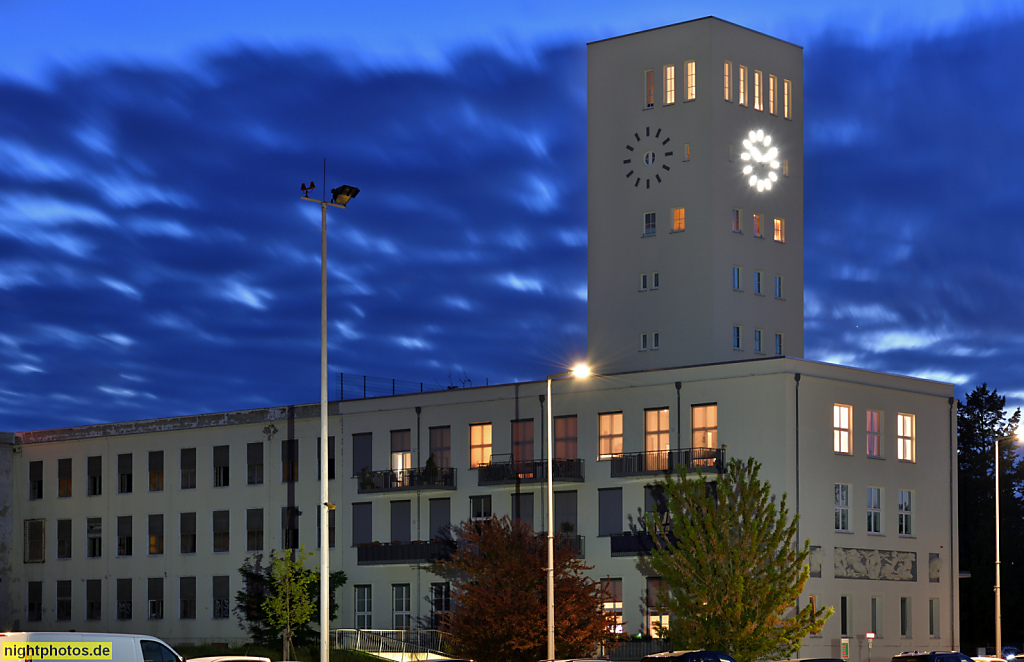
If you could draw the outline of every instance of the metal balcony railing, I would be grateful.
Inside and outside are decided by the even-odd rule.
[[[726,464],[726,448],[693,448],[624,454],[611,457],[610,476],[615,477],[639,476],[662,473],[674,473],[679,467],[685,471],[724,472]]]
[[[545,459],[522,461],[496,461],[478,466],[478,486],[501,484],[507,484],[519,482],[526,483],[543,483],[547,481],[547,465]],[[552,463],[553,480],[557,482],[584,482],[584,465],[582,459],[554,459]]]
[[[379,565],[429,563],[449,557],[455,550],[455,544],[451,541],[414,541],[410,542],[372,543],[357,546],[357,565]]]
[[[649,555],[656,545],[650,533],[642,531],[610,535],[610,549],[612,557],[642,556]],[[673,536],[664,541],[670,545],[678,540]]]
[[[456,489],[456,469],[449,467],[422,467],[399,470],[387,470],[366,472],[356,477],[359,482],[358,493],[428,489],[452,490]]]
[[[446,660],[452,647],[451,637],[446,633],[436,630],[374,630],[338,629],[331,631],[331,647],[336,649],[357,650],[399,662],[405,661]]]

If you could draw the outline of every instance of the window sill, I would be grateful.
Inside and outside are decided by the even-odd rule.
[[[674,229],[669,231],[669,234],[674,234],[681,233],[685,232],[685,228],[683,229]]]
[[[881,532],[867,532],[867,535],[870,536],[881,537],[885,537],[885,534]]]
[[[899,538],[904,539],[916,539],[916,535],[912,534],[899,534]]]
[[[850,530],[834,530],[834,533],[841,534],[849,535],[853,535],[853,532]]]
[[[865,455],[866,459],[879,460],[884,460],[884,457],[879,455]]]

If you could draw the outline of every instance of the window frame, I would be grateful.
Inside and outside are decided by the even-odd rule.
[[[675,103],[676,92],[675,83],[675,68],[673,64],[668,64],[663,66],[663,105],[671,105]]]
[[[689,102],[696,99],[696,64],[694,60],[689,60],[684,62],[684,71],[686,86],[685,92],[686,96],[685,100]]]
[[[899,412],[897,416],[897,456],[898,460],[911,463],[916,462],[916,415]]]
[[[677,208],[673,208],[672,212],[673,216],[673,227],[672,232],[682,232],[686,230],[685,207],[679,207]]]
[[[866,530],[868,534],[881,535],[884,533],[883,529],[882,488],[875,486],[867,486],[866,491],[867,505],[866,503],[867,521],[867,525]]]
[[[833,450],[835,454],[852,455],[851,438],[852,440],[852,425],[853,409],[851,405],[833,403],[833,431],[834,441]]]
[[[898,512],[898,535],[902,537],[913,537],[913,491],[911,490],[899,489],[898,494],[897,510]]]
[[[849,497],[851,485],[844,483],[834,483],[834,489],[835,493],[834,498],[835,517],[834,520],[834,532],[847,533],[852,532],[850,525],[850,502]]]
[[[493,450],[493,427],[491,422],[481,422],[469,424],[469,452],[470,458],[469,469],[475,469],[482,465],[490,464]],[[480,433],[479,437],[474,433],[479,430]]]
[[[621,456],[623,452],[623,412],[618,410],[613,412],[599,412],[598,417],[598,461],[606,460]],[[606,444],[609,452],[605,453]],[[605,426],[606,420],[610,425]]]

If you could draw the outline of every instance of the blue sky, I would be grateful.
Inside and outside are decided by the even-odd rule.
[[[230,3],[29,2],[0,0],[0,430],[15,431],[309,402],[319,399],[319,207],[299,200],[301,182],[322,182],[325,156],[328,187],[348,183],[363,189],[349,209],[329,212],[330,371],[414,381],[437,387],[541,379],[584,351],[586,342],[586,42],[711,14],[804,46],[806,358],[956,383],[958,396],[986,381],[1019,406],[1024,400],[1024,318],[1021,307],[1024,190],[1020,161],[1024,96],[1017,69],[1024,58],[1024,4],[1017,2],[477,2],[336,4]]]

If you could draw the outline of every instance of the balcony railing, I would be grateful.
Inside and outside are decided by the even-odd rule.
[[[542,483],[547,481],[547,467],[546,460],[542,460],[492,462],[478,466],[478,486],[515,483]],[[584,482],[584,465],[582,459],[554,459],[552,463],[553,480],[557,482]]]
[[[431,562],[447,558],[455,551],[455,544],[451,541],[414,541],[410,542],[375,543],[365,544],[357,546],[357,565],[365,565],[410,564]]]
[[[664,473],[675,473],[678,467],[688,471],[700,470],[704,472],[714,472],[721,473],[725,470],[726,460],[725,447],[720,448],[695,448],[623,454],[611,458],[610,476],[617,477],[637,476]]]
[[[656,547],[653,538],[650,533],[639,531],[632,533],[614,534],[610,536],[610,549],[612,557],[643,556],[650,555],[651,551]],[[671,536],[665,542],[670,544],[676,541],[675,536]]]
[[[424,467],[399,470],[390,470],[366,472],[357,477],[359,481],[358,493],[371,493],[376,492],[427,489],[443,489],[452,490],[456,489],[456,469],[448,467]]]

